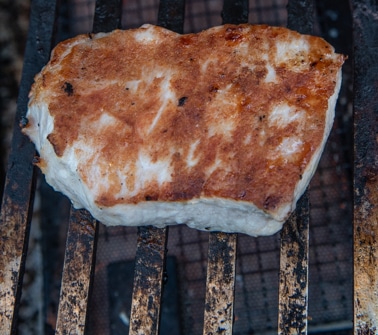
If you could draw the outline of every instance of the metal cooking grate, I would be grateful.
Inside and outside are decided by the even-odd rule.
[[[184,28],[184,33],[196,32],[222,23],[222,19],[220,14],[222,9],[222,1],[216,0],[203,1],[201,0],[191,0],[186,2]],[[122,28],[126,29],[138,27],[144,23],[157,24],[159,0],[153,0],[137,1],[135,0],[124,1],[122,17]],[[63,2],[63,6],[69,5],[69,10],[70,14],[60,18],[66,22],[66,31],[61,31],[58,33],[73,35],[76,33],[83,33],[91,31],[92,27],[95,4],[95,1],[81,0],[74,0],[68,4]],[[286,15],[287,17],[286,1],[282,0],[258,0],[256,1],[250,1],[249,12],[249,22],[261,23],[273,25],[286,25]]]
[[[369,319],[367,310],[376,280],[375,222],[378,213],[373,203],[378,199],[376,195],[376,132],[373,114],[377,111],[370,101],[376,102],[376,95],[371,89],[374,79],[374,67],[367,69],[371,64],[371,45],[376,46],[376,33],[377,5],[352,0],[353,18],[347,1],[333,2],[316,1],[315,33],[320,34],[336,46],[336,50],[350,56],[343,69],[344,77],[333,132],[310,188],[311,211],[309,263],[309,333],[338,334],[351,334],[353,316],[358,334],[372,334],[375,330],[374,325],[364,322]],[[278,308],[282,311],[286,303],[299,302],[304,292],[300,291],[298,299],[281,302],[278,298],[280,264],[279,257],[289,256],[290,247],[285,243],[294,235],[288,234],[291,224],[283,234],[262,238],[253,238],[239,234],[237,245],[234,334],[253,334],[276,333]],[[0,260],[1,288],[2,295],[0,324],[14,330],[17,325],[10,309],[19,302],[20,291],[15,288],[22,280],[25,249],[21,235],[28,237],[28,206],[32,203],[34,180],[30,165],[22,164],[34,155],[33,149],[20,134],[16,125],[2,206],[0,227],[2,240]],[[117,274],[118,267],[129,269],[135,257],[137,242],[136,228],[106,228],[100,224],[94,288],[87,321],[90,334],[117,334],[128,321],[130,304],[117,298],[126,288],[121,284],[128,281],[132,271],[122,271],[120,279]],[[168,249],[167,282],[173,301],[164,298],[163,307],[174,306],[180,332],[185,335],[202,333],[209,234],[182,227],[172,227],[169,231]],[[79,33],[91,31],[95,5],[93,1],[63,0],[59,3],[57,30],[52,34],[53,18],[46,13],[55,13],[55,3],[34,2],[34,19],[31,23],[31,31],[39,33],[28,38],[29,57],[25,63],[24,79],[20,89],[18,115],[23,115],[33,71],[46,63],[51,35],[54,43]],[[46,332],[55,326],[63,257],[68,201],[54,192],[42,182],[40,187],[42,219],[42,245],[44,261],[44,309],[43,320],[47,325]],[[304,18],[306,13],[291,12],[287,21],[286,1],[250,1],[249,22],[282,25],[296,26],[296,19]],[[222,1],[191,1],[186,2],[185,32],[196,31],[221,23]],[[158,2],[149,0],[143,1],[125,1],[121,27],[126,28],[157,22]],[[64,270],[65,295],[76,282],[70,275],[85,275],[83,282],[88,285],[91,268],[86,262],[74,262],[68,258]],[[93,233],[83,233],[83,228],[90,230],[99,226],[82,211],[72,211],[70,233],[78,233],[80,237],[91,239]],[[358,61],[354,73],[356,80],[355,92],[352,91],[352,63],[354,50]],[[307,315],[300,315],[302,306],[293,306],[298,313],[289,321],[305,321]],[[352,248],[352,206],[354,202],[355,243],[354,256]],[[355,261],[355,288],[353,286],[353,255]],[[352,122],[352,94],[354,99],[354,126]],[[298,26],[306,30],[307,24],[304,19]],[[79,220],[88,224],[84,227],[74,223]],[[294,284],[306,285],[303,277]],[[85,288],[73,294],[86,294]],[[357,42],[352,49],[352,34]],[[85,309],[78,312],[81,321]],[[93,243],[89,241],[83,245],[92,247]],[[353,176],[355,192],[352,200]],[[88,249],[84,256],[90,257],[91,253]],[[65,308],[64,298],[59,306]],[[296,230],[301,234],[307,228]],[[310,1],[296,1],[303,4]],[[352,20],[355,28],[352,33]],[[304,274],[295,272],[298,277]],[[68,309],[66,316],[73,311]],[[353,130],[355,135],[353,148]]]
[[[351,124],[350,79],[350,63],[344,67],[344,84],[337,112],[335,127],[317,173],[312,182],[310,195],[311,201],[309,296],[309,331],[352,329],[352,268],[351,187],[351,147],[348,137]],[[271,237],[253,238],[246,236],[239,236],[235,295],[235,334],[249,334],[267,332],[275,332],[277,322],[278,284],[280,237],[279,234]],[[178,296],[182,334],[200,334],[203,326],[203,305],[205,294],[208,233],[194,231],[186,227],[170,227],[168,243],[168,254],[175,257],[177,265]],[[133,260],[135,256],[137,229],[120,227],[110,228],[100,226],[94,287],[89,319],[90,334],[118,334],[116,329],[128,332],[127,318],[130,308],[130,302],[126,301],[119,311],[117,327],[111,324],[117,316],[110,317],[114,304],[109,297],[115,288],[107,286],[109,282],[108,267],[118,262]],[[77,0],[70,4],[69,13],[61,6],[60,27],[57,33],[58,39],[62,39],[91,30],[94,10],[94,1],[83,1]],[[222,1],[198,1],[192,0],[186,2],[185,32],[195,32],[213,26],[221,24]],[[279,0],[273,1],[250,1],[249,22],[286,26],[287,22],[286,2]],[[122,28],[130,28],[137,27],[144,23],[157,24],[158,1],[149,0],[142,2],[129,0],[123,5]],[[316,32],[327,37],[328,31],[322,31],[321,23],[327,20],[320,17],[316,25]],[[330,15],[326,8],[318,8],[322,15]],[[332,9],[336,14],[346,9],[340,4],[340,8]],[[345,46],[340,46],[338,52],[345,52]],[[125,280],[134,273],[124,273]]]

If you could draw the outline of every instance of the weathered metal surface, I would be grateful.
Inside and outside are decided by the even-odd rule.
[[[281,235],[280,269],[279,286],[279,294],[278,333],[283,335],[294,334],[307,334],[308,310],[308,263],[309,241],[309,203],[307,191],[298,202],[296,210],[284,225]],[[312,0],[290,0],[287,5],[288,15],[288,28],[296,30],[301,33],[310,34],[313,29],[314,9]]]
[[[378,71],[377,59],[378,49],[378,1],[352,1],[353,9],[354,55],[354,187],[354,333],[359,335],[366,334],[378,334],[378,217],[378,79],[377,75]]]
[[[35,75],[47,61],[50,53],[56,7],[55,1],[37,0],[31,3],[31,10],[30,23],[25,53],[24,65],[17,104],[17,108],[7,174],[1,208],[0,225],[0,322],[1,334],[12,334],[16,332],[16,326],[18,310],[20,300],[25,261],[26,256],[34,192],[34,169],[32,163],[35,152],[34,146],[21,132],[21,127],[27,122],[25,118],[28,100],[28,94]]]
[[[121,28],[122,10],[122,1],[118,0],[110,0],[106,1],[96,1],[94,19],[92,33],[104,32],[109,32],[115,29]]]
[[[222,23],[225,24],[239,24],[248,22],[249,8],[249,1],[241,0],[224,0],[223,5],[222,14],[221,12],[222,19]]]
[[[203,334],[207,335],[224,334],[231,335],[233,328],[233,313],[234,297],[235,275],[236,254],[237,234],[216,233],[210,233],[209,240],[208,263],[207,271],[206,296]]]
[[[314,10],[314,0],[289,0],[287,6],[288,21],[287,24],[288,28],[292,29],[304,34],[310,34],[313,32],[314,16],[315,15]]]
[[[138,239],[135,266],[134,285],[133,290],[129,334],[132,335],[157,335],[159,331],[163,287],[166,256],[166,247],[168,235],[168,228],[161,229],[153,227],[140,227],[138,230]],[[159,5],[158,18],[158,25],[172,30],[179,33],[183,31],[184,20],[185,0],[161,0]]]
[[[308,251],[309,229],[309,214],[307,192],[298,202],[296,210],[285,224],[281,233],[281,246],[280,263],[279,286],[279,298],[278,333],[283,335],[294,334],[307,334],[308,280]]]
[[[138,232],[137,250],[135,261],[135,271],[131,310],[129,335],[157,335],[159,332],[159,327],[161,308],[162,286],[163,286],[165,262],[167,237],[168,232],[167,228],[162,229],[153,227],[139,227]]]
[[[84,334],[87,317],[87,307],[89,299],[95,263],[96,237],[99,223],[91,217],[90,213],[84,210],[79,210],[71,209],[66,247],[65,252],[65,257],[60,298],[56,330],[56,335]]]
[[[160,1],[159,5],[158,18],[158,25],[176,32],[179,33],[183,33],[184,24],[183,26],[185,11],[185,1],[181,0],[172,0],[170,1]]]
[[[71,208],[65,254],[62,282],[56,328],[56,335],[84,334],[85,330],[93,278],[99,224],[91,215],[88,211]],[[93,28],[93,33],[102,32],[108,32],[120,27],[122,9],[121,9],[122,1],[118,0],[107,1],[105,0],[96,0]]]

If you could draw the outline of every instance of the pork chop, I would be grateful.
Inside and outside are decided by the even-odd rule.
[[[133,226],[146,225],[162,226],[184,223],[191,227],[203,230],[246,233],[253,236],[274,234],[281,228],[311,180],[332,126],[335,106],[341,81],[341,68],[345,56],[335,53],[333,47],[319,37],[305,35],[280,27],[243,24],[215,27],[196,34],[181,35],[157,26],[145,25],[137,29],[105,33],[81,35],[58,44],[52,53],[50,61],[36,77],[30,93],[27,126],[22,129],[35,144],[40,157],[38,164],[49,184],[70,198],[75,208],[86,208],[97,219],[105,224]]]

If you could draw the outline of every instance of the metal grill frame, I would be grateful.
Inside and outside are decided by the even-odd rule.
[[[377,69],[376,60],[378,21],[378,3],[365,0],[352,0],[354,34],[354,249],[354,334],[377,334],[378,324],[372,312],[377,310],[376,306],[378,287],[378,229],[377,225],[378,215],[378,139],[377,135],[378,123],[378,82],[371,69]],[[11,150],[1,209],[0,224],[0,326],[3,334],[15,334],[17,330],[17,321],[35,188],[35,169],[31,163],[35,154],[34,147],[21,132],[19,123],[25,122],[29,90],[35,74],[47,63],[52,45],[57,5],[55,1],[36,0],[31,3],[30,25],[25,55],[25,60],[20,89]],[[85,330],[92,283],[99,223],[86,211],[71,209],[56,334],[83,334]],[[279,308],[278,334],[307,334],[309,213],[308,194],[304,194],[298,204],[297,209],[285,225],[281,233],[281,252],[279,288]],[[144,227],[139,229],[133,297],[130,334],[158,334],[168,228],[162,229]],[[208,259],[207,291],[205,305],[203,334],[232,334],[234,289],[237,234],[210,233]],[[118,0],[96,0],[93,32],[109,31],[120,27],[122,2]],[[288,4],[288,27],[303,33],[311,33],[313,29],[314,8],[312,0],[290,0]],[[181,33],[183,28],[185,2],[181,0],[160,0],[158,24]],[[223,23],[237,23],[246,22],[248,18],[248,0],[237,1],[225,0],[222,15]],[[79,253],[83,256],[79,259],[74,255]],[[229,269],[225,272],[215,269]],[[147,293],[146,284],[150,287]]]

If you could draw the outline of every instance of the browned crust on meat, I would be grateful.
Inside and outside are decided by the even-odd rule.
[[[94,39],[83,35],[59,45],[52,54],[51,62],[36,79],[32,92],[34,102],[44,90],[49,90],[52,94],[47,106],[54,119],[54,131],[47,137],[59,157],[77,140],[79,135],[94,136],[90,132],[86,133],[84,122],[97,122],[100,111],[105,110],[120,121],[98,139],[103,164],[104,178],[108,179],[110,187],[101,191],[96,201],[99,206],[110,206],[120,203],[135,203],[147,200],[174,201],[186,200],[201,197],[221,197],[252,202],[258,207],[271,212],[280,204],[291,202],[294,189],[309,161],[323,139],[328,100],[335,90],[336,76],[345,58],[340,55],[336,60],[326,56],[333,53],[331,46],[320,38],[307,37],[311,48],[305,60],[298,56],[298,62],[305,62],[311,65],[299,73],[292,69],[293,64],[272,62],[277,42],[298,38],[299,34],[284,28],[243,25],[237,26],[227,25],[221,30],[181,36],[159,28],[160,42],[147,44],[137,43],[132,36],[133,31],[116,31],[104,39]],[[172,168],[171,181],[160,185],[153,181],[134,197],[126,199],[114,196],[121,191],[121,182],[116,170],[136,160],[141,146],[148,143],[152,149],[152,162],[172,155]],[[306,134],[297,134],[304,142],[301,151],[293,155],[290,162],[284,162],[282,157],[269,158],[267,152],[276,148],[287,134],[298,132],[294,122],[284,127],[268,125],[266,112],[283,101],[289,105],[306,112]],[[156,112],[155,106],[159,104],[161,78],[155,78],[147,94],[133,94],[124,83],[143,78],[143,69],[153,64],[154,68],[168,68],[175,71],[170,80],[178,98],[176,102],[169,104],[152,132],[146,135],[146,131],[153,121]],[[249,52],[252,58],[265,51],[263,43],[268,43],[270,52],[267,56],[275,66],[277,82],[264,82],[267,75],[266,62],[262,61],[252,70],[246,66],[237,73],[244,59],[232,50],[235,45],[248,41],[251,45]],[[226,107],[217,111],[216,115],[208,113],[207,106],[230,82],[232,94],[238,97],[238,103],[233,111]],[[214,118],[232,120],[235,125],[229,142],[223,141],[219,133],[209,137],[208,122]],[[196,166],[188,167],[185,161],[194,139],[200,142],[193,153],[198,159]],[[204,173],[213,165],[216,158],[226,162],[233,170],[217,168],[208,176]],[[208,65],[206,78],[201,77],[201,66],[215,55],[223,66]],[[137,166],[131,164],[128,174],[127,182],[132,188]],[[96,183],[86,174],[86,165],[80,165],[79,172],[88,185]],[[94,85],[105,80],[115,82],[93,90]],[[76,41],[80,42],[62,60],[62,55]],[[266,135],[264,146],[257,145],[264,130]],[[172,154],[168,148],[183,148]],[[51,66],[59,63],[60,67],[52,70]],[[252,137],[250,144],[246,139],[247,135]],[[142,93],[144,82],[139,87]]]

